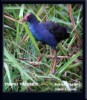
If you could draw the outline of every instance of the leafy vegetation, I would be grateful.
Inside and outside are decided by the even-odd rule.
[[[74,30],[72,26],[72,24],[66,4],[5,4],[4,7],[4,25],[3,23],[4,31],[3,41],[4,51],[4,57],[3,78],[3,91],[8,92],[46,92],[61,91],[57,89],[63,89],[63,91],[70,91],[72,90],[72,86],[70,86],[70,82],[72,84],[76,83],[81,85],[80,86],[79,88],[76,84],[75,88],[75,92],[76,91],[82,90],[82,83],[83,61],[82,49],[80,46],[79,40],[77,38]],[[52,21],[57,22],[62,25],[67,27],[70,28],[70,38],[59,43],[57,47],[58,53],[57,52],[58,60],[56,68],[56,72],[55,75],[52,74],[53,60],[52,56],[53,52],[51,48],[47,44],[46,47],[46,52],[41,62],[37,62],[37,59],[41,54],[43,50],[43,46],[41,42],[35,40],[26,23],[22,24],[21,21],[24,15],[31,12],[35,14],[40,22],[45,21]],[[73,4],[75,5],[72,5],[73,15],[75,22],[75,28],[76,28],[81,40],[82,40],[83,34],[83,29],[82,24],[83,19],[82,10],[82,5],[77,4]],[[36,65],[32,64],[36,62]],[[36,86],[31,86],[34,84]],[[60,86],[57,85],[60,84]]]

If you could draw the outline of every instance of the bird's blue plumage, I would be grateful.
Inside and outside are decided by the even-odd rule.
[[[66,27],[64,27],[60,25],[57,23],[46,21],[48,22],[43,22],[39,23],[39,22],[34,14],[29,14],[25,15],[25,17],[23,18],[23,22],[27,21],[29,25],[29,27],[32,33],[35,38],[36,39],[43,42],[43,43],[47,44],[53,48],[54,50],[54,54],[55,58],[54,61],[54,65],[52,73],[55,73],[56,64],[57,60],[56,57],[57,59],[57,53],[55,49],[56,49],[56,47],[57,43],[58,43],[62,40],[67,39],[69,37],[69,33],[67,33]],[[43,55],[37,60],[40,61],[41,60]]]
[[[37,40],[41,41],[46,44],[47,44],[53,48],[54,49],[56,49],[57,42],[58,44],[60,41],[65,39],[69,37],[69,34],[67,32],[65,27],[61,26],[57,23],[51,22],[43,22],[39,23],[39,22],[34,14],[29,14],[31,15],[26,15],[23,20],[25,21],[26,19],[29,24],[29,27],[33,35]]]
[[[56,46],[58,42],[56,40],[53,34],[50,33],[42,24],[38,23],[39,24],[33,23],[31,24],[30,25],[30,29],[33,35],[36,39],[45,43],[49,45],[53,48],[55,49]]]

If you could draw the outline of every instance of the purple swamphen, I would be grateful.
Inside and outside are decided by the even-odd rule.
[[[30,30],[35,38],[36,39],[43,42],[45,44],[47,44],[53,48],[54,52],[54,63],[52,73],[54,74],[56,69],[57,57],[56,47],[58,43],[62,40],[67,39],[69,37],[69,33],[67,31],[66,27],[62,26],[57,23],[51,22],[52,21],[42,22],[40,23],[34,14],[30,13],[32,14],[29,14],[25,15],[22,21],[23,22],[28,22],[29,24],[29,26]],[[40,61],[41,60],[43,55],[44,55],[46,47],[45,46],[44,51],[41,57],[39,57],[38,61]]]

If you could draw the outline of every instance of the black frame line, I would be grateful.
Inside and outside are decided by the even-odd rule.
[[[50,100],[56,99],[60,99],[58,100],[64,99],[68,100],[73,99],[77,99],[75,100],[82,99],[82,100],[85,99],[85,94],[87,99],[87,94],[86,96],[87,90],[87,85],[86,87],[87,81],[87,72],[86,72],[87,70],[87,54],[86,52],[87,48],[86,44],[87,42],[86,38],[87,34],[87,25],[86,21],[87,19],[85,15],[85,12],[87,16],[86,10],[87,8],[86,6],[87,0],[85,4],[85,0],[25,0],[27,1],[23,0],[1,0],[0,8],[0,12],[1,16],[0,17],[1,26],[0,29],[1,27],[0,31],[1,31],[0,33],[2,33],[0,37],[1,38],[0,41],[1,44],[0,45],[1,45],[0,54],[1,59],[0,64],[0,71],[1,69],[0,76],[0,89],[1,89],[0,93],[1,91],[0,95],[2,99],[7,99],[12,100],[14,98],[23,99],[27,98],[25,99],[44,99],[42,98],[47,99],[52,99]],[[16,4],[16,3],[20,4],[24,3],[25,4],[38,4],[42,3],[40,4],[47,3],[51,4],[60,3],[71,3],[69,4],[74,3],[72,4],[76,3],[83,4],[83,62],[84,60],[83,67],[84,65],[83,72],[83,92],[80,93],[76,92],[70,92],[58,93],[60,92],[56,93],[4,93],[2,89],[3,85],[3,4]],[[85,23],[86,24],[86,28],[85,25]],[[86,77],[85,76],[86,73]],[[85,30],[86,29],[86,32]]]

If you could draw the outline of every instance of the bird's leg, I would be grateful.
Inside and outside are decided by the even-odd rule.
[[[58,51],[54,50],[54,63],[53,67],[52,74],[55,74],[56,69],[57,57],[57,52]]]
[[[44,45],[44,50],[41,56],[39,57],[38,57],[37,61],[40,62],[46,51],[46,45]]]

